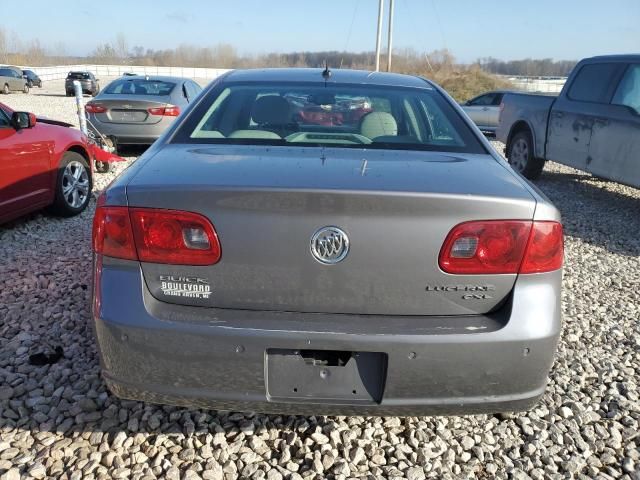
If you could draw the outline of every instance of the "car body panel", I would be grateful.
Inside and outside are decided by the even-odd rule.
[[[215,293],[205,302],[194,299],[193,304],[230,308],[376,314],[465,314],[493,309],[512,288],[516,275],[457,277],[456,283],[490,284],[495,289],[487,300],[465,301],[459,291],[436,297],[425,292],[427,286],[450,284],[451,276],[437,270],[437,255],[446,235],[456,224],[471,220],[533,218],[536,201],[509,172],[487,155],[460,155],[425,152],[361,151],[310,148],[219,146],[170,146],[161,151],[126,187],[130,206],[194,210],[209,217],[223,240],[223,260],[210,268],[144,264],[145,277],[154,294],[162,298],[160,275],[195,275],[209,279]],[[323,225],[335,225],[345,230],[354,246],[344,262],[327,271],[307,254],[311,235]],[[258,250],[244,227],[251,223],[262,238]],[[164,297],[165,301],[189,301],[182,298]],[[446,180],[453,175],[458,179],[453,186]],[[247,265],[253,265],[253,274],[247,278]],[[386,231],[396,240],[384,242]]]
[[[482,413],[525,409],[531,407],[543,392],[560,331],[560,292],[561,272],[521,276],[506,307],[491,316],[484,315],[455,317],[310,314],[174,306],[157,300],[147,291],[138,262],[97,257],[101,274],[94,291],[94,320],[104,378],[112,391],[121,397],[163,403],[205,408],[297,414],[372,415],[430,415]],[[265,369],[265,353],[272,348],[301,349],[312,348],[361,352],[385,352],[388,356],[386,384],[381,402],[323,401],[312,398],[275,398],[270,396]]]
[[[12,127],[0,126],[0,224],[53,203],[57,174],[57,169],[64,153],[71,150],[82,154],[90,164],[90,156],[86,138],[79,130],[38,121],[32,128],[16,130]],[[14,110],[0,103],[0,114],[9,119]]]
[[[541,95],[527,94],[507,94],[504,98],[500,123],[496,137],[508,146],[515,133],[525,127],[532,135],[534,142],[535,157],[553,161],[584,170],[605,178],[640,188],[640,167],[636,161],[639,129],[640,107],[635,110],[627,106],[614,104],[613,98],[627,71],[635,65],[640,65],[640,55],[611,55],[585,59],[578,63],[568,78],[558,98]],[[593,101],[571,98],[570,91],[580,77],[583,67],[612,64],[611,77],[606,83],[600,99]],[[640,83],[635,87],[638,92],[636,96],[640,96]],[[612,138],[618,139],[614,144]]]
[[[264,145],[184,144],[172,140],[207,94],[224,82],[278,81],[317,82],[318,69],[280,69],[230,73],[213,83],[139,160],[115,180],[100,199],[100,205],[185,210],[209,217],[219,235],[222,257],[216,265],[200,267],[148,263],[94,255],[93,316],[104,375],[110,389],[120,397],[183,405],[283,413],[405,415],[487,412],[529,408],[543,392],[560,331],[560,270],[542,274],[477,276],[447,275],[439,268],[437,256],[447,234],[457,222],[479,219],[560,220],[559,212],[540,191],[511,170],[471,121],[446,93],[424,79],[399,75],[338,70],[330,81],[433,89],[445,96],[487,152],[470,154],[408,150]],[[318,383],[324,367],[293,362],[296,375],[287,375],[277,355],[283,350],[293,359],[314,352],[347,352],[358,366],[383,379],[383,393],[376,399],[330,379],[326,390]],[[351,241],[348,255],[336,265],[320,265],[313,257],[309,243],[316,229],[328,225],[343,227]],[[180,282],[183,277],[209,284],[212,295],[196,301],[164,295],[162,281]],[[468,290],[479,291],[490,280],[496,298],[466,297]],[[384,368],[374,366],[373,358],[384,359]],[[348,375],[329,366],[336,378]]]

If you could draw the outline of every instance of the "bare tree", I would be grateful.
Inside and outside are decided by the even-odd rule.
[[[0,62],[4,63],[8,63],[8,46],[7,35],[4,28],[0,26]]]
[[[124,34],[121,32],[117,34],[117,35],[114,47],[115,52],[117,57],[125,62],[129,57],[128,43]]]

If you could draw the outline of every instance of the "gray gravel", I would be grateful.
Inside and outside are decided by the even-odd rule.
[[[271,416],[183,409],[119,400],[109,393],[101,379],[90,323],[89,302],[91,277],[90,232],[94,201],[83,215],[70,219],[58,219],[37,213],[0,228],[0,479],[37,478],[93,479],[124,478],[208,479],[399,478],[418,480],[426,478],[565,478],[640,479],[640,404],[638,384],[640,376],[640,191],[603,180],[551,163],[537,185],[562,209],[566,230],[566,262],[563,297],[564,331],[548,389],[542,401],[530,412],[510,415],[418,418],[309,417]],[[14,107],[73,121],[74,100],[61,97],[14,94],[0,99]],[[64,358],[50,366],[29,366],[28,355],[57,347],[64,347]],[[97,188],[103,188],[115,174],[98,175]]]

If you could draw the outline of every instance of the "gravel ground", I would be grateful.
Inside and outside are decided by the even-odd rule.
[[[567,167],[549,164],[538,185],[562,210],[566,231],[566,261],[563,296],[564,330],[547,392],[537,407],[527,413],[457,417],[393,418],[272,416],[184,409],[119,400],[107,391],[101,377],[90,324],[91,220],[95,202],[80,217],[59,220],[39,213],[0,227],[0,478],[100,478],[232,479],[367,478],[515,478],[605,478],[640,479],[640,405],[638,384],[640,377],[640,215],[640,191],[598,179]],[[0,98],[12,107],[73,121],[74,100],[45,94],[36,90],[36,95],[15,94]],[[29,355],[53,350],[57,345],[64,348],[64,357],[52,365],[31,366]],[[108,174],[97,176],[96,189],[101,190],[125,164]]]

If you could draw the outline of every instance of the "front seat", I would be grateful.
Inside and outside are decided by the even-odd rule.
[[[269,95],[258,98],[254,103],[251,112],[251,119],[257,124],[259,129],[270,131],[276,133],[281,136],[286,136],[293,128],[290,104],[286,99],[278,95]]]
[[[390,114],[386,112],[370,112],[362,118],[360,125],[360,133],[364,136],[372,140],[382,137],[396,137],[398,133],[398,126],[394,117]]]

